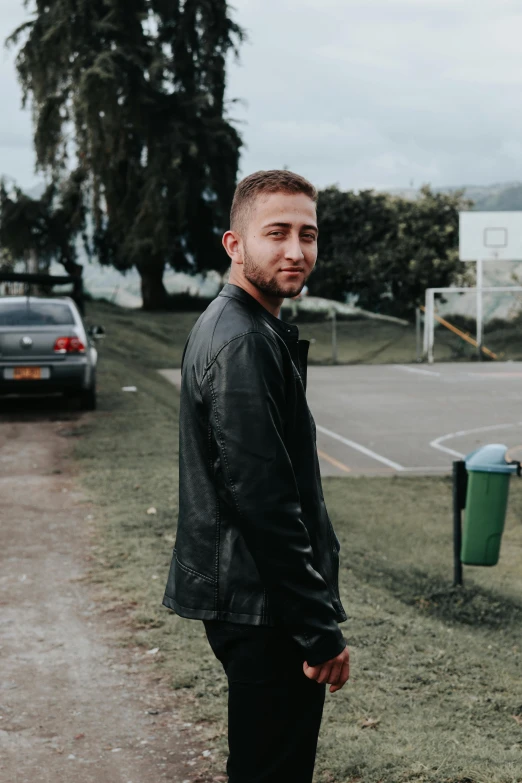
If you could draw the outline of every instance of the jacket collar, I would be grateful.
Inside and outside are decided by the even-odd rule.
[[[250,294],[240,287],[233,284],[225,284],[219,296],[237,299],[242,302],[264,320],[286,343],[293,361],[297,368],[302,380],[305,391],[307,386],[307,360],[310,341],[299,340],[299,331],[296,325],[283,321],[275,317],[254,298]]]
[[[267,321],[268,325],[272,328],[286,341],[293,341],[298,340],[299,335],[299,331],[296,325],[283,321],[277,318],[264,307],[253,297],[246,291],[242,288],[233,284],[227,283],[220,292],[219,296],[236,298],[241,301]]]

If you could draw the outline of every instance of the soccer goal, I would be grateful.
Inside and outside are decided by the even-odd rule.
[[[479,358],[503,359],[507,358],[489,347],[487,329],[489,324],[504,322],[507,327],[522,315],[522,286],[496,286],[483,288],[471,287],[430,288],[426,290],[424,312],[424,338],[423,353],[429,364],[435,361],[435,347],[436,335],[450,331],[456,336],[456,341],[461,340],[471,345]],[[480,307],[477,306],[480,298]]]

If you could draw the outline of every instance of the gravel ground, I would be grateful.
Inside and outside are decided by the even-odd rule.
[[[179,698],[155,674],[154,653],[142,646],[124,647],[121,640],[127,621],[127,608],[120,602],[112,605],[101,589],[86,582],[94,536],[93,522],[94,508],[79,488],[69,457],[71,427],[79,424],[51,409],[42,415],[34,403],[5,412],[0,415],[0,551],[1,555],[0,586],[1,669],[0,674],[0,779],[8,783],[154,783],[165,779],[175,783],[213,780],[206,772],[208,763],[203,732],[183,722],[178,707]]]

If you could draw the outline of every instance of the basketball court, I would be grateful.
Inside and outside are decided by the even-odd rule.
[[[503,443],[512,450],[522,444],[522,362],[457,363],[433,365],[428,368],[424,365],[365,365],[309,368],[307,397],[317,425],[317,442],[323,475],[428,475],[449,473],[454,460],[487,443]],[[180,370],[163,370],[162,375],[179,387]]]
[[[433,364],[434,357],[436,294],[475,292],[477,331],[475,344],[479,352],[485,350],[482,345],[483,323],[483,293],[488,292],[522,292],[522,286],[483,287],[483,265],[489,261],[506,261],[522,260],[522,211],[459,212],[459,256],[462,262],[476,262],[477,288],[429,288],[426,292],[424,350],[429,365],[350,365],[309,367],[307,397],[317,426],[317,442],[322,474],[335,476],[392,474],[411,475],[445,474],[451,471],[453,461],[488,443],[504,443],[513,455],[512,459],[519,459],[522,451],[522,412],[520,403],[522,386],[522,362],[483,361]],[[180,370],[159,371],[171,382],[180,387]]]

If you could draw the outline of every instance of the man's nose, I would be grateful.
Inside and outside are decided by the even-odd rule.
[[[291,261],[298,262],[303,260],[304,256],[300,241],[299,236],[290,236],[286,244],[285,251],[285,258]]]

